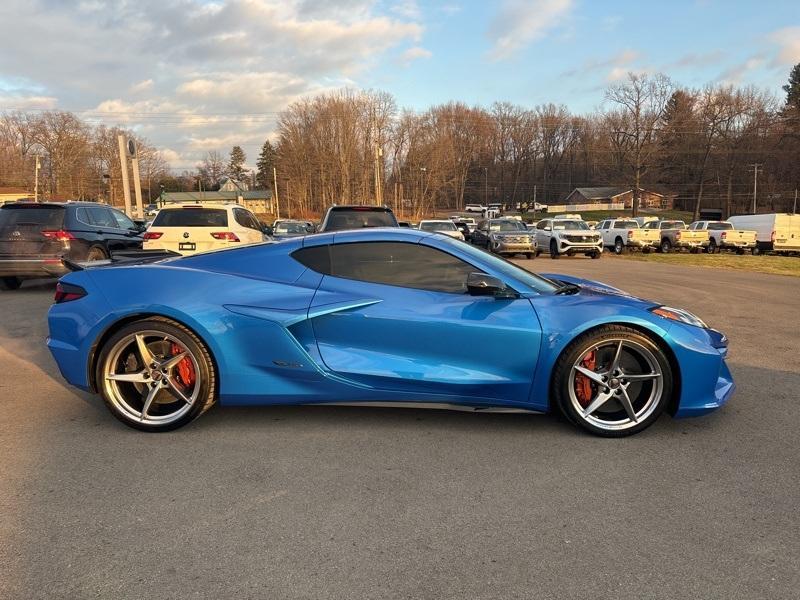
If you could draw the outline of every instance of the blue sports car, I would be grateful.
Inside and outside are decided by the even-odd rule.
[[[223,405],[350,404],[433,406],[479,411],[558,412],[589,432],[604,436],[627,436],[650,426],[664,410],[677,417],[703,415],[725,404],[735,387],[726,362],[727,338],[690,313],[639,299],[602,284],[559,275],[539,276],[480,249],[439,234],[396,228],[326,233],[188,256],[75,265],[60,281],[49,317],[48,345],[68,383],[101,394],[111,413],[128,426],[147,431],[168,431],[189,423],[217,402]]]

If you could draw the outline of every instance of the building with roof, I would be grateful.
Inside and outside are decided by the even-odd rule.
[[[581,187],[573,190],[562,203],[568,205],[603,204],[623,204],[625,208],[632,208],[634,193],[633,188],[618,187]],[[648,208],[672,209],[674,200],[674,196],[639,188],[640,207]]]
[[[201,204],[205,202],[233,202],[241,205],[255,213],[274,213],[273,196],[270,190],[227,191],[219,190],[220,191],[188,192],[164,192],[159,199],[158,205],[174,203],[196,203]]]
[[[22,187],[0,187],[0,205],[10,202],[13,202],[21,200],[32,200],[34,196],[33,193]]]

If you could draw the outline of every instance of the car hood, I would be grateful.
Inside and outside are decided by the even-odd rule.
[[[599,282],[582,278],[561,274],[548,273],[539,275],[554,281],[578,285],[582,289],[578,294],[585,295],[597,295],[629,300],[631,304],[641,308],[646,308],[659,305],[659,303],[637,297],[615,287]]]

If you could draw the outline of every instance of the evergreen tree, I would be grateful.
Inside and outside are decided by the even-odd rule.
[[[242,180],[246,171],[244,167],[246,160],[246,156],[241,147],[237,145],[232,148],[228,166],[228,176],[238,181]]]
[[[787,109],[789,108],[800,111],[800,63],[797,63],[792,69],[789,76],[789,80],[788,84],[783,86],[783,90],[787,93],[786,102]]]
[[[263,145],[256,164],[257,168],[257,180],[258,184],[261,189],[271,189],[273,173],[273,169],[276,162],[276,151],[268,139]]]

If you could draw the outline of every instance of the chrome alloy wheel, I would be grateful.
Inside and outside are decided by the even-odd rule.
[[[659,362],[651,350],[633,339],[604,339],[587,348],[573,364],[569,377],[569,398],[576,413],[588,423],[606,431],[619,431],[634,427],[649,417],[660,405],[664,389],[663,372]]]
[[[105,395],[121,415],[130,420],[147,425],[167,425],[179,419],[189,412],[196,401],[201,389],[200,369],[196,358],[181,341],[171,335],[156,330],[144,330],[124,336],[111,349],[104,364],[102,373]]]

